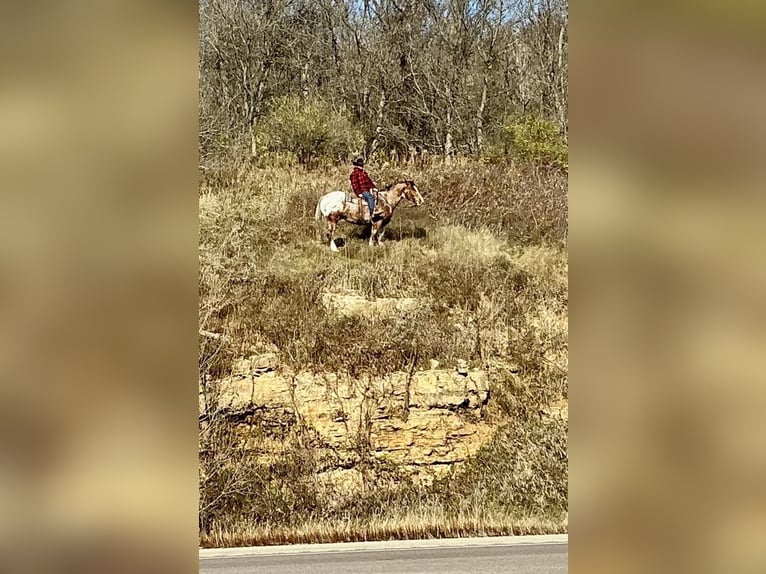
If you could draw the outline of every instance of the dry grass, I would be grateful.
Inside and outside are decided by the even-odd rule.
[[[447,517],[436,511],[419,510],[400,516],[374,517],[365,521],[309,521],[293,526],[277,526],[246,523],[223,529],[215,529],[201,538],[200,544],[204,547],[228,547],[287,544],[349,542],[407,539],[424,539],[565,533],[567,529],[567,518],[564,514],[557,520],[537,517],[481,516]]]
[[[411,362],[424,369],[432,358],[449,367],[462,358],[491,372],[492,398],[485,416],[499,428],[494,439],[461,469],[426,489],[409,484],[396,469],[375,464],[361,446],[354,463],[370,477],[362,497],[317,484],[316,475],[333,462],[320,460],[297,422],[281,435],[287,456],[269,468],[254,462],[232,438],[226,413],[209,413],[200,433],[200,536],[204,546],[545,532],[566,530],[567,494],[566,420],[541,418],[540,411],[567,394],[567,319],[566,180],[562,174],[511,166],[459,163],[451,168],[381,169],[386,180],[413,178],[427,199],[425,207],[398,211],[387,233],[388,245],[372,250],[360,238],[360,228],[341,227],[347,245],[339,254],[330,253],[313,218],[317,198],[326,191],[346,187],[346,168],[331,168],[321,171],[229,165],[204,175],[200,196],[200,329],[225,335],[223,339],[200,338],[200,380],[214,394],[215,379],[228,372],[235,358],[258,351],[276,351],[281,361],[297,370],[379,375],[408,368]],[[337,313],[322,303],[329,293],[351,293],[369,298],[408,298],[408,304],[394,313]]]

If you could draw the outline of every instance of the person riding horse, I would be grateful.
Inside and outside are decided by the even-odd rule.
[[[354,167],[349,177],[352,189],[359,200],[364,199],[369,207],[370,221],[373,221],[373,217],[375,206],[375,199],[373,195],[377,190],[372,180],[364,168],[364,159],[358,156],[352,163]]]
[[[318,222],[324,217],[328,225],[326,237],[332,251],[338,250],[333,239],[334,231],[340,221],[346,221],[350,223],[362,225],[370,223],[370,219],[364,208],[364,202],[358,201],[349,201],[348,192],[339,190],[327,193],[320,197],[315,210],[315,218]],[[396,208],[404,201],[409,202],[416,206],[423,205],[424,199],[413,180],[403,180],[386,186],[383,190],[377,191],[379,209],[372,222],[369,242],[371,246],[375,244],[380,245],[382,241],[385,228],[390,222]],[[361,193],[371,194],[373,189],[371,180],[361,185],[357,182],[352,183],[356,190],[367,189]],[[360,175],[352,176],[352,182],[362,174],[367,175],[363,170],[357,170]]]

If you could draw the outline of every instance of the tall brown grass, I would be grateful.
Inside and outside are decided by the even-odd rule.
[[[499,428],[493,440],[460,469],[428,486],[411,484],[398,469],[374,459],[361,448],[354,462],[369,478],[363,493],[349,497],[342,488],[316,482],[315,474],[339,461],[322,459],[296,420],[274,430],[264,424],[263,433],[284,442],[284,457],[267,467],[232,437],[232,422],[225,412],[203,412],[200,429],[200,537],[204,545],[222,545],[560,531],[567,529],[567,421],[540,415],[546,405],[567,395],[567,211],[565,174],[526,166],[490,165],[460,161],[449,167],[439,165],[415,167],[369,166],[380,183],[413,178],[427,199],[424,207],[397,211],[387,234],[390,242],[381,249],[369,249],[359,228],[340,227],[347,244],[339,254],[330,253],[312,216],[320,194],[347,187],[347,169],[333,167],[310,171],[292,167],[261,168],[233,162],[205,171],[200,185],[200,330],[222,337],[200,336],[200,381],[207,394],[215,395],[215,381],[228,373],[235,358],[258,352],[276,352],[282,362],[296,370],[346,373],[355,377],[379,375],[412,367],[425,369],[433,358],[448,366],[462,359],[490,372],[492,398],[484,416]],[[418,302],[401,313],[382,316],[342,316],[319,304],[323,292],[351,291],[371,297],[412,297]]]

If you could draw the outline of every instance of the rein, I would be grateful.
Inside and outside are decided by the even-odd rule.
[[[394,210],[404,198],[404,194],[399,195],[399,199],[393,205],[384,194],[383,196],[381,191],[377,192],[378,199],[382,199],[386,204]],[[392,186],[397,184],[392,184],[387,191],[389,191]]]

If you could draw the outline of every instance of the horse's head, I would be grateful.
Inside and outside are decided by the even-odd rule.
[[[424,203],[424,199],[413,180],[407,180],[403,182],[404,186],[403,197],[414,204],[415,206],[419,206]]]

